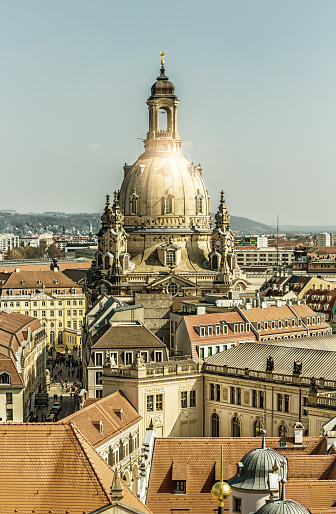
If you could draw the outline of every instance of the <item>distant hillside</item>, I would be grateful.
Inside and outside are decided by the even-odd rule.
[[[231,222],[231,229],[236,233],[260,234],[273,234],[276,230],[274,227],[258,222],[243,217],[231,216],[230,220]]]

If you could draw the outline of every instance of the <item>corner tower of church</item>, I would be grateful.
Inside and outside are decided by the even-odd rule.
[[[189,160],[182,152],[177,123],[177,109],[179,101],[175,93],[175,85],[167,78],[163,60],[159,76],[152,86],[150,96],[147,101],[149,120],[147,136],[144,142],[144,151],[133,165],[124,165],[124,177],[119,194],[115,198],[114,203],[122,213],[117,231],[114,227],[107,227],[100,232],[98,252],[91,268],[92,299],[97,296],[102,281],[111,293],[124,295],[147,294],[191,295],[245,289],[246,283],[233,254],[233,234],[229,228],[229,216],[226,210],[223,194],[216,218],[217,229],[212,229],[212,217],[209,211],[209,196],[202,177],[202,168]],[[164,127],[160,126],[160,112],[164,114],[166,122]]]

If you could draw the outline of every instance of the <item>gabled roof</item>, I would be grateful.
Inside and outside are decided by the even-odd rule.
[[[110,488],[113,480],[114,472],[76,428],[71,424],[33,424],[10,424],[0,424],[0,457],[1,461],[0,474],[0,502],[2,514],[11,514],[17,509],[18,514],[22,513],[33,512],[37,514],[44,514],[51,511],[55,513],[83,514],[84,511],[89,512],[110,503]],[[150,513],[132,491],[123,483],[124,503],[136,508],[141,512]]]
[[[0,352],[10,356],[13,358],[22,342],[26,339],[28,326],[34,331],[42,327],[38,319],[15,312],[0,311]]]
[[[10,374],[10,384],[0,384],[0,389],[24,388],[23,382],[18,372],[15,364],[11,358],[7,356],[0,354],[0,374],[6,372]]]
[[[135,323],[131,323],[118,324],[114,324],[106,330],[106,326],[105,326],[95,334],[92,338],[93,343],[91,349],[114,349],[135,348],[133,349],[142,348],[151,348],[166,349],[166,345],[155,336],[149,329],[139,322]]]
[[[130,403],[120,390],[110,395],[95,402],[81,410],[74,413],[66,418],[62,419],[62,423],[73,423],[81,432],[92,445],[96,448],[108,441],[120,433],[134,425],[142,419],[134,407]],[[123,421],[120,417],[120,409],[123,409]],[[102,421],[102,433],[99,429],[99,422]]]
[[[68,277],[61,271],[44,270],[40,271],[27,271],[24,269],[17,272],[12,272],[6,282],[0,286],[1,289],[37,289],[44,283],[45,288],[71,288],[80,289],[78,285]],[[56,285],[55,281],[59,281]],[[39,281],[43,283],[39,284]]]

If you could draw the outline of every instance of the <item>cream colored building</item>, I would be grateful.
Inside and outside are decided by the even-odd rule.
[[[140,425],[140,437],[141,441],[147,428],[153,423],[155,427],[155,433],[160,437],[191,436],[198,436],[202,434],[203,426],[203,380],[201,372],[202,366],[202,361],[190,360],[180,360],[157,363],[143,363],[139,358],[132,367],[125,368],[105,367],[103,377],[104,397],[120,389],[142,417],[142,421]]]
[[[84,320],[86,305],[86,298],[81,287],[70,279],[56,267],[50,270],[28,271],[18,269],[11,273],[1,273],[0,279],[1,283],[0,288],[0,307],[8,312],[18,312],[27,316],[31,316],[39,319],[47,334],[49,347],[54,346],[58,352],[64,352],[66,344],[72,351],[72,341],[75,342],[74,338],[64,341],[64,332],[71,329],[71,334],[76,336],[76,343],[81,342],[81,332]]]

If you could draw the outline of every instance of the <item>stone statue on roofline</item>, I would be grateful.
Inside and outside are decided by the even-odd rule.
[[[310,380],[310,394],[317,394],[317,388],[316,381],[315,377],[312,377]]]
[[[271,372],[273,372],[274,368],[274,361],[272,357],[270,355],[267,359],[266,371]]]
[[[109,368],[116,367],[116,363],[114,358],[111,356],[111,352],[107,350],[106,352],[105,350],[105,354],[104,365],[107,367],[111,367]]]
[[[137,369],[145,367],[145,362],[140,352],[137,352],[135,359],[134,367]]]
[[[302,362],[296,361],[294,361],[293,370],[293,374],[298,376],[302,374]]]

